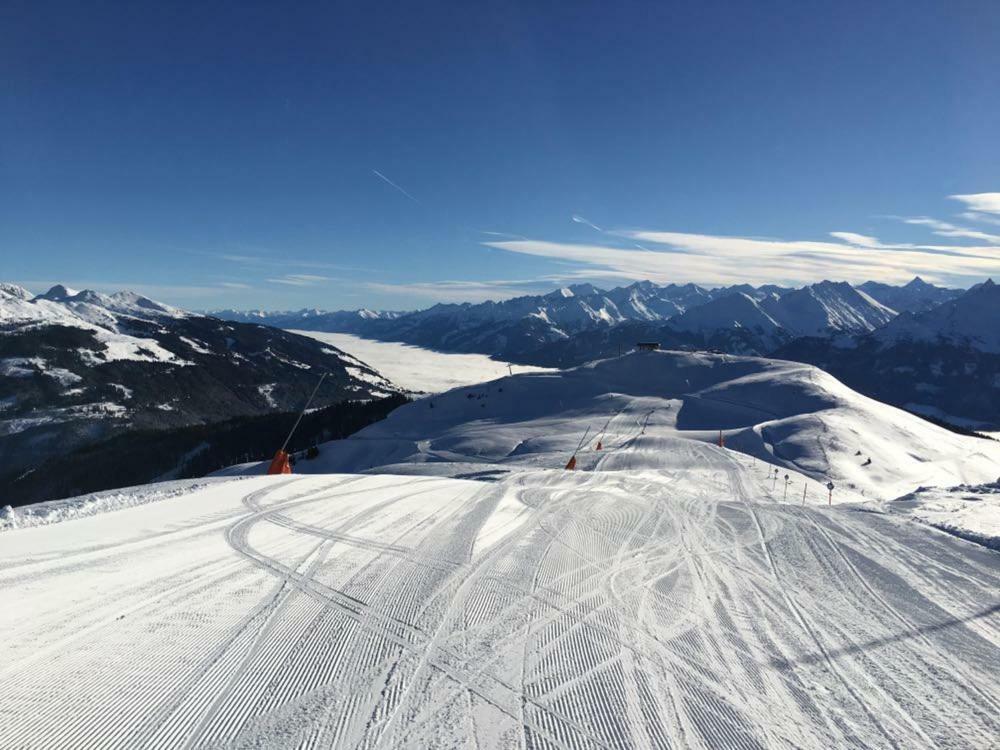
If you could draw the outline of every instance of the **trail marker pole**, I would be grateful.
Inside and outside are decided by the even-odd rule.
[[[827,485],[829,492],[828,501],[828,505],[832,505],[832,493],[834,489],[834,484],[831,480]]]
[[[512,366],[509,362],[508,365],[509,374],[512,376]]]
[[[784,486],[783,501],[788,499],[787,498],[788,487],[790,480],[789,475],[785,473],[784,480]]]

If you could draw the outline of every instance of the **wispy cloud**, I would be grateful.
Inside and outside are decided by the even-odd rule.
[[[208,256],[245,266],[251,268],[267,269],[282,268],[298,268],[320,270],[329,270],[351,272],[372,272],[374,269],[321,261],[308,260],[291,257],[280,251],[267,251],[264,255],[225,252],[221,253],[209,253]]]
[[[377,177],[417,204],[421,205],[419,200],[403,188],[380,172],[375,169],[371,169],[372,173]]]
[[[967,194],[958,194],[949,196],[949,198],[962,202],[971,211],[977,213],[1000,215],[1000,192],[987,192],[989,193]]]
[[[966,220],[976,222],[1000,226],[1000,216],[996,216],[996,217],[981,213],[971,212],[963,212],[957,215]]]
[[[530,280],[445,281],[402,283],[397,284],[373,282],[366,284],[367,289],[381,293],[402,296],[408,296],[442,302],[477,302],[486,299],[508,299],[514,297],[551,291],[553,286],[565,280],[561,277],[547,276]]]
[[[620,236],[656,245],[658,250],[639,250],[598,245],[537,240],[492,242],[486,244],[503,250],[577,264],[590,269],[592,273],[624,279],[718,284],[779,282],[793,284],[814,282],[825,278],[844,279],[857,283],[870,279],[897,283],[905,281],[918,273],[932,280],[979,278],[1000,272],[1000,258],[995,247],[922,246],[884,244],[875,237],[848,232],[839,232],[834,236],[842,242],[802,240],[764,240],[740,237],[645,230],[617,232]]]
[[[930,227],[935,235],[946,237],[970,239],[980,241],[984,241],[994,244],[1000,244],[1000,235],[992,234],[956,225],[929,217],[901,217],[901,221],[907,224]]]
[[[319,275],[305,274],[288,274],[283,276],[270,278],[266,279],[268,282],[285,285],[302,287],[307,286],[313,286],[336,280],[333,278]]]
[[[830,232],[830,236],[843,241],[849,244],[862,247],[877,248],[884,247],[877,238],[871,236],[859,234],[851,232],[841,232]]]

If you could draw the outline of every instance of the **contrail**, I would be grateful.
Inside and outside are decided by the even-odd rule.
[[[605,231],[599,227],[585,218],[579,215],[572,215],[572,221],[576,223],[580,223],[586,225],[599,232]]]
[[[616,234],[613,232],[607,232],[584,217],[574,214],[571,218],[573,222],[583,224],[603,234]],[[635,247],[647,252],[653,252],[639,243],[633,241],[631,244]]]
[[[401,193],[405,196],[419,205],[422,205],[419,200],[404,189],[395,183],[376,169],[371,169],[372,173],[386,183]]]
[[[480,232],[487,235],[500,237],[513,238],[520,240],[527,240],[528,238],[522,235],[504,232],[500,232],[484,230],[477,230]]]

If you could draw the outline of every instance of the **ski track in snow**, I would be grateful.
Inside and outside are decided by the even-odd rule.
[[[893,517],[781,503],[765,468],[736,453],[693,441],[676,441],[673,469],[602,472],[601,463],[627,465],[643,450],[642,420],[619,412],[609,434],[635,433],[602,455],[594,472],[528,468],[493,484],[422,476],[336,475],[255,478],[195,488],[188,496],[49,527],[7,532],[0,547],[0,584],[13,606],[0,613],[5,640],[0,655],[0,748],[396,747],[663,748],[989,747],[1000,737],[1000,554]],[[488,523],[501,502],[524,510],[498,529]]]

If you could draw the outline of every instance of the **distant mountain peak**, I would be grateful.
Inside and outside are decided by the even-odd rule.
[[[39,295],[38,298],[56,301],[65,300],[77,296],[80,292],[77,290],[71,289],[61,284],[56,284],[44,293]]]

